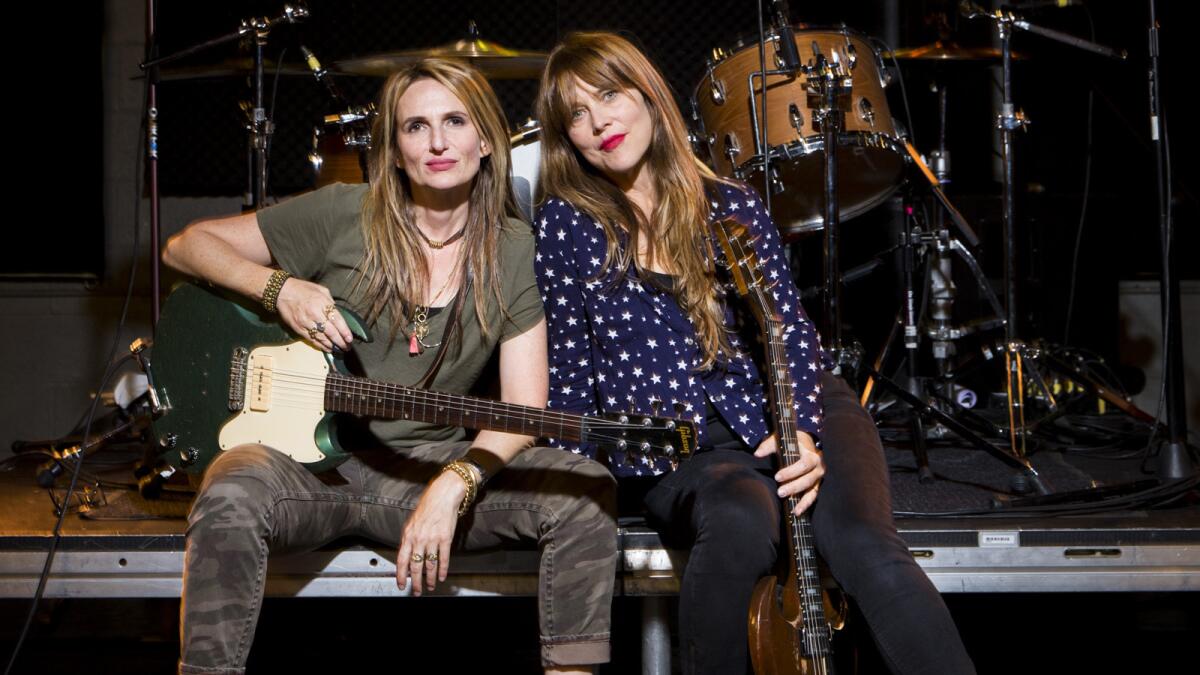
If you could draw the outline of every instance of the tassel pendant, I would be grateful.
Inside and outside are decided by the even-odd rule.
[[[422,348],[418,336],[414,333],[410,336],[409,351],[409,355],[415,356],[422,353]]]

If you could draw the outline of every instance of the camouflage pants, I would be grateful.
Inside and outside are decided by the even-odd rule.
[[[180,673],[242,673],[258,618],[269,554],[310,550],[346,535],[357,535],[395,546],[427,483],[445,463],[466,453],[468,443],[425,444],[400,453],[385,451],[358,454],[334,470],[316,476],[278,451],[262,446],[242,446],[219,456],[209,467],[189,517],[183,588]],[[608,662],[611,599],[616,565],[615,484],[608,471],[599,463],[555,449],[533,448],[522,453],[488,483],[470,513],[461,518],[455,538],[455,550],[486,549],[517,542],[536,543],[540,551],[538,596],[543,665],[568,666]]]

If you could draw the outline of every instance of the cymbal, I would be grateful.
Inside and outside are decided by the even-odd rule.
[[[161,67],[161,80],[166,81],[245,76],[254,74],[253,58],[248,57],[236,57],[212,63],[192,65],[169,65]],[[311,76],[311,71],[302,63],[286,62],[278,70],[279,75],[298,76]],[[270,59],[264,59],[263,69],[266,77],[273,77],[277,71],[278,62]]]
[[[951,42],[938,41],[931,44],[915,47],[900,49],[893,52],[883,54],[885,58],[893,57],[899,60],[908,61],[947,62],[984,61],[1000,61],[1002,57],[1001,50],[993,47],[963,47]],[[1015,51],[1011,53],[1011,59],[1018,60],[1027,58]]]
[[[489,77],[499,79],[518,79],[539,77],[548,56],[546,52],[511,49],[490,41],[475,37],[436,47],[382,53],[359,58],[335,62],[336,71],[354,75],[387,76],[406,65],[425,58],[436,57],[465,60]]]

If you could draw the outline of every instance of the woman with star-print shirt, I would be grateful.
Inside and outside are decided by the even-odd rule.
[[[736,673],[748,671],[747,618],[752,589],[778,558],[782,496],[798,495],[798,513],[812,507],[817,548],[844,589],[859,605],[886,660],[895,672],[969,673],[974,671],[943,602],[896,533],[892,520],[887,470],[874,424],[844,382],[824,371],[818,337],[803,310],[775,227],[752,188],[717,178],[691,155],[685,124],[659,71],[629,41],[610,33],[579,33],[569,37],[550,54],[536,103],[542,130],[542,186],[547,196],[535,217],[537,278],[547,316],[551,408],[587,414],[628,411],[682,415],[697,423],[699,451],[673,471],[667,461],[613,452],[605,459],[619,480],[619,495],[626,506],[638,505],[667,542],[691,547],[680,591],[680,649],[684,673]],[[712,222],[733,217],[746,227],[785,326],[785,352],[794,388],[790,397],[798,428],[799,460],[778,471],[771,464],[776,448],[762,376],[751,355],[757,348],[738,337],[740,304],[724,294],[719,273],[723,258],[711,235]],[[568,450],[595,457],[594,447],[558,444]],[[814,437],[822,439],[824,460]]]

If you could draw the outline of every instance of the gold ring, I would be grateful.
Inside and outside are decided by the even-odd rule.
[[[436,563],[439,559],[439,555],[437,552],[433,552],[426,555],[425,558],[426,561]]]
[[[422,563],[424,560],[424,556],[419,553],[413,553],[410,560],[414,563]]]
[[[307,333],[311,341],[317,341],[317,336],[321,334],[315,327],[310,327],[307,329]]]
[[[331,320],[333,315],[336,310],[336,304],[330,304],[325,307],[324,311],[324,315],[327,320]]]

